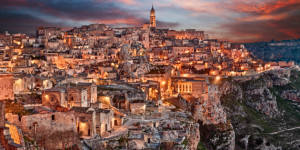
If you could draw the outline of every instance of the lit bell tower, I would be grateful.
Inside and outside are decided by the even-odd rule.
[[[156,22],[155,15],[155,11],[153,7],[153,6],[152,4],[152,8],[150,12],[150,27],[152,28],[156,28]]]

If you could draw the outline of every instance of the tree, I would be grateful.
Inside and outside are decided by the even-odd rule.
[[[34,138],[40,146],[41,148],[50,149],[62,149],[62,150],[66,149],[71,148],[75,145],[79,143],[79,136],[74,130],[70,129],[63,130],[59,129],[59,130],[52,126],[39,125],[37,128],[36,132],[32,135],[34,135]]]
[[[79,143],[79,136],[75,131],[71,130],[67,130],[63,131],[57,131],[51,134],[51,137],[48,139],[55,143],[60,143],[61,145],[61,149],[64,149],[62,150],[69,148],[71,148],[78,143]]]

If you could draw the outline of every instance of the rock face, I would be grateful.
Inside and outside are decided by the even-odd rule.
[[[252,95],[245,99],[248,100],[247,104],[251,107],[258,111],[267,115],[271,117],[275,117],[278,113],[277,105],[276,101],[276,97],[272,95],[268,88],[259,88],[261,89],[256,89],[247,91],[247,94]],[[256,102],[253,101],[252,97],[256,97]],[[252,100],[253,102],[250,101]]]
[[[235,134],[233,128],[231,124],[227,119],[226,114],[220,101],[220,98],[217,93],[217,96],[209,96],[208,99],[201,98],[197,101],[193,103],[191,110],[194,120],[198,121],[200,125],[201,141],[203,141],[205,146],[210,149],[224,149],[233,150],[235,147]]]
[[[295,67],[294,69],[285,69],[276,71],[272,71],[243,80],[236,80],[234,77],[223,80],[220,86],[221,96],[221,102],[228,119],[231,123],[234,130],[236,143],[235,148],[239,149],[294,149],[300,145],[299,139],[300,137],[295,131],[290,131],[285,129],[292,129],[299,126],[300,111],[299,107],[294,106],[295,101],[287,101],[286,99],[296,100],[298,97],[300,78],[300,71]],[[282,130],[285,132],[277,132]]]
[[[282,98],[285,99],[292,100],[290,101],[300,102],[300,91],[298,90],[285,90],[281,95]]]
[[[219,99],[216,99],[212,97],[207,100],[201,98],[196,102],[193,104],[192,109],[193,118],[196,120],[200,120],[205,124],[217,124],[222,123],[222,124],[226,123],[226,114],[224,110],[223,112],[223,108]]]
[[[241,102],[243,101],[244,102],[249,106],[255,110],[271,117],[275,117],[278,113],[276,98],[270,91],[268,87],[274,85],[270,85],[270,81],[268,80],[271,80],[269,76],[260,76],[259,78],[246,81],[236,81],[233,79],[229,79],[222,84],[220,88],[223,92],[222,95],[234,94],[235,95],[235,99]]]

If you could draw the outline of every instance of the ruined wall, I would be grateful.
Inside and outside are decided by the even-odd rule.
[[[14,99],[13,84],[13,75],[11,74],[0,74],[0,100],[7,99],[12,99],[12,100]]]

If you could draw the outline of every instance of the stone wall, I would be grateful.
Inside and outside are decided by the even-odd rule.
[[[69,130],[73,130],[75,131],[76,124],[75,120],[75,116],[73,112],[52,112],[54,113],[40,114],[35,114],[31,115],[23,116],[21,122],[22,127],[22,131],[23,131],[31,135],[35,134],[35,130],[37,132],[40,130],[46,130],[45,133],[48,132],[54,132],[55,130],[60,131]]]
[[[7,99],[12,99],[12,100],[14,99],[13,84],[13,75],[11,74],[0,74],[0,100]]]
[[[5,124],[5,104],[0,102],[0,127],[3,127]]]

